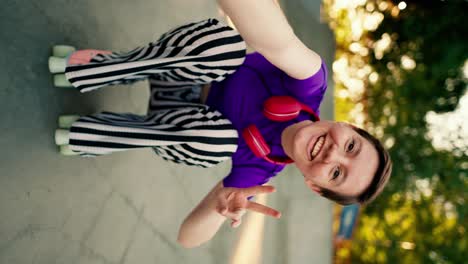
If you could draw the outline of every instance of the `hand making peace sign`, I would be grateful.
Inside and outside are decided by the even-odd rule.
[[[248,197],[263,193],[270,193],[275,192],[275,188],[272,186],[253,186],[255,187],[243,188],[231,188],[229,187],[220,189],[217,195],[216,211],[220,214],[232,220],[231,225],[233,227],[238,227],[241,223],[241,219],[247,210],[253,211],[277,218],[281,218],[281,214],[279,211],[258,203],[249,201]]]

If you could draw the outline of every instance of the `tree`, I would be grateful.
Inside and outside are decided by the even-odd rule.
[[[468,57],[468,29],[465,16],[468,5],[468,1],[409,1],[405,2],[376,0],[362,1],[349,1],[339,7],[334,0],[327,0],[325,4],[331,27],[335,29],[337,41],[337,59],[334,65],[337,101],[337,117],[358,123],[371,131],[384,142],[389,149],[394,165],[392,178],[386,190],[375,202],[365,208],[352,250],[353,262],[372,263],[462,263],[467,259],[466,218],[466,201],[468,158],[468,144],[456,151],[438,150],[432,145],[425,117],[429,111],[440,113],[454,110],[466,89],[467,81],[461,70]]]

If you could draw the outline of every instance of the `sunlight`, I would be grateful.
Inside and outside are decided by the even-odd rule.
[[[392,42],[390,35],[387,33],[383,33],[381,39],[380,39],[374,43],[374,49],[375,57],[378,59],[382,59],[385,51],[387,51],[390,47],[390,45]]]
[[[366,0],[336,0],[334,3],[334,8],[339,9],[351,8],[353,9],[359,6],[361,6],[365,4],[366,2]]]
[[[386,139],[384,143],[384,144],[387,149],[391,149],[394,145],[395,144],[395,140],[394,137],[390,137]]]
[[[404,69],[408,70],[412,70],[416,67],[416,63],[412,58],[407,55],[403,55],[401,58],[401,64]]]
[[[380,2],[378,6],[380,11],[385,11],[388,7],[388,3],[384,1]]]
[[[404,10],[407,6],[407,4],[403,1],[398,4],[398,8],[401,10]]]
[[[378,12],[373,12],[370,14],[366,14],[364,18],[363,24],[363,28],[369,31],[375,31],[383,20],[384,19],[384,15],[382,13]]]
[[[419,191],[426,197],[430,197],[432,194],[432,187],[430,182],[429,179],[419,179],[415,181],[416,186]]]
[[[376,72],[372,72],[369,76],[369,81],[373,84],[375,84],[379,79],[379,74]]]
[[[458,156],[464,155],[468,155],[468,122],[465,121],[468,120],[468,92],[464,92],[466,93],[461,97],[457,108],[452,112],[440,114],[431,111],[426,114],[426,120],[428,129],[427,137],[431,139],[434,148],[441,150],[453,151],[458,148],[458,151],[454,153]]]
[[[415,248],[415,244],[410,242],[401,242],[401,248],[405,249],[406,250],[413,250]]]
[[[264,233],[264,229],[265,215],[258,213],[250,212],[245,215],[241,228],[240,235],[235,247],[234,253],[232,259],[231,264],[242,264],[246,263],[257,264],[262,263],[261,257],[262,253],[262,248]],[[260,194],[255,197],[255,202],[262,204],[266,204],[267,198],[266,194]]]

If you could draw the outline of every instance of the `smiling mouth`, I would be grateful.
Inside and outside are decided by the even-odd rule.
[[[325,140],[325,135],[321,135],[323,136],[319,136],[315,142],[309,153],[310,157],[309,160],[313,160],[320,152],[323,147]]]

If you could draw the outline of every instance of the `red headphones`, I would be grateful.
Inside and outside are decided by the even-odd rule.
[[[266,100],[264,104],[263,114],[269,119],[274,121],[283,122],[289,121],[299,116],[301,110],[310,113],[312,121],[319,121],[319,118],[311,108],[299,102],[294,98],[290,96],[273,96]],[[243,130],[242,135],[248,146],[256,156],[275,164],[282,165],[288,164],[294,161],[287,157],[279,157],[269,156],[271,150],[256,126],[252,124]]]

